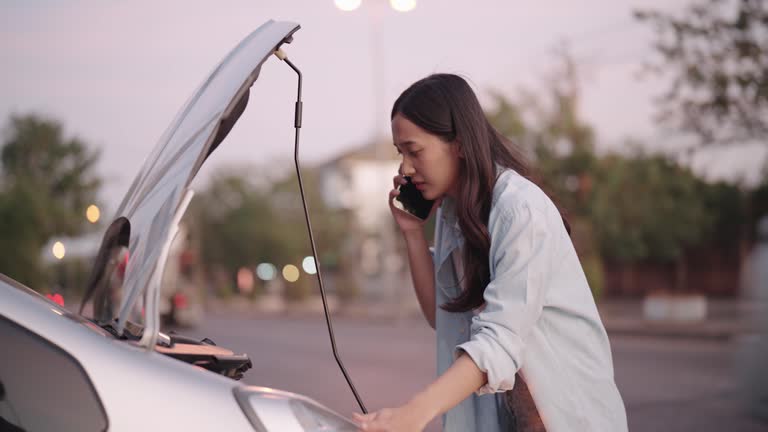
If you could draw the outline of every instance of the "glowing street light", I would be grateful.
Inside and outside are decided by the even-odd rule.
[[[282,273],[285,280],[292,283],[297,281],[300,275],[299,270],[296,266],[290,264],[283,267]]]
[[[416,0],[389,0],[389,4],[395,11],[402,12],[408,12],[412,10],[416,7]],[[337,8],[343,11],[353,11],[357,9],[361,6],[362,0],[333,0]]]
[[[383,133],[389,133],[389,124],[379,120],[387,118],[387,113],[384,108],[386,104],[385,100],[384,89],[387,88],[385,56],[381,46],[381,38],[382,22],[385,16],[386,6],[383,0],[369,0],[367,6],[368,29],[369,33],[372,82],[374,94],[374,105],[373,109],[375,122],[374,127],[374,138]],[[416,0],[389,0],[389,6],[396,11],[403,13],[413,10],[416,6]],[[352,11],[361,6],[361,0],[334,0],[336,7],[344,11]],[[378,157],[384,157],[392,149],[382,148],[384,146],[376,146],[376,153]]]
[[[87,208],[86,212],[86,216],[89,222],[94,223],[96,223],[100,218],[100,209],[95,205],[91,205]]]
[[[316,274],[317,272],[316,264],[313,256],[308,256],[303,259],[302,266],[303,270],[308,274]]]
[[[254,278],[253,273],[250,268],[242,267],[237,271],[237,286],[239,290],[242,294],[249,294],[253,292],[254,286]]]
[[[343,11],[352,11],[358,8],[361,4],[361,0],[335,0],[336,7]]]
[[[60,241],[56,241],[52,247],[52,253],[55,258],[59,260],[63,259],[66,253],[66,251],[64,245]]]
[[[390,6],[395,10],[399,12],[408,12],[412,10],[416,7],[416,0],[390,0]]]
[[[257,277],[263,281],[270,281],[274,279],[277,273],[277,269],[273,264],[269,263],[261,263],[256,267],[256,271]]]

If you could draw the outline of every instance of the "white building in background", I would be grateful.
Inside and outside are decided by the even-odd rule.
[[[412,308],[418,308],[406,260],[404,245],[390,212],[387,199],[392,186],[392,178],[397,174],[400,162],[393,150],[388,148],[389,144],[379,143],[368,145],[346,152],[321,166],[321,188],[324,201],[329,207],[349,209],[352,213],[354,226],[349,227],[349,234],[344,251],[364,300],[379,301],[395,306],[406,312]]]

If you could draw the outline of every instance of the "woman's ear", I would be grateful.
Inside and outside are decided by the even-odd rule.
[[[457,156],[461,159],[465,158],[464,154],[463,149],[459,140],[457,139],[458,140],[454,140],[452,144],[453,150]]]

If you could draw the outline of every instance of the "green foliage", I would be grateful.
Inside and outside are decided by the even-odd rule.
[[[748,214],[751,224],[750,229],[750,233],[753,238],[756,234],[756,225],[762,217],[768,216],[768,161],[766,161],[764,168],[761,182],[749,193],[749,203],[750,205]]]
[[[713,183],[701,182],[699,186],[699,195],[706,212],[711,216],[712,222],[706,236],[712,246],[722,248],[736,246],[742,239],[749,223],[748,208],[750,196],[735,185],[720,181]]]
[[[32,191],[24,185],[17,185],[13,187],[4,187],[0,194],[0,246],[4,252],[0,256],[0,272],[20,281],[32,287],[38,287],[47,281],[47,275],[43,268],[41,261],[41,248],[46,240],[38,228],[42,223],[44,208]]]
[[[508,99],[500,93],[494,93],[496,107],[494,111],[486,113],[487,117],[492,125],[504,136],[512,140],[515,144],[524,146],[528,144],[528,131],[529,127],[523,118],[522,110],[518,104]]]
[[[653,25],[657,35],[655,47],[662,60],[651,68],[661,74],[672,74],[673,81],[661,102],[660,118],[670,121],[683,131],[696,133],[702,144],[720,144],[757,139],[765,142],[768,131],[768,34],[765,30],[768,25],[768,4],[763,0],[699,0],[691,4],[680,16],[656,11],[637,11],[636,17]]]
[[[579,120],[576,90],[563,93],[562,88],[551,91],[547,100],[531,102],[531,98],[517,102],[497,95],[497,109],[488,116],[502,133],[528,148],[533,155],[534,166],[546,189],[566,212],[573,228],[572,237],[587,278],[596,297],[602,292],[604,283],[603,260],[628,263],[651,262],[678,262],[692,249],[706,247],[733,247],[743,240],[745,225],[768,211],[768,168],[763,184],[752,191],[746,192],[736,185],[723,182],[707,182],[673,160],[661,155],[648,155],[638,151],[598,156],[593,151],[594,134],[590,126]],[[640,143],[626,142],[624,148],[643,148]]]
[[[558,56],[558,64],[549,80],[552,84],[547,87],[543,97],[525,92],[515,101],[496,94],[497,108],[487,115],[492,124],[504,135],[512,140],[515,144],[524,148],[535,167],[538,181],[545,190],[557,199],[558,204],[574,217],[581,217],[587,214],[587,200],[591,185],[591,177],[596,161],[594,150],[596,135],[593,129],[582,117],[579,111],[580,95],[576,65],[568,53],[564,51]]]
[[[274,217],[266,199],[266,194],[256,190],[243,177],[225,174],[214,179],[208,188],[195,198],[188,214],[201,236],[204,265],[220,265],[234,278],[237,269],[254,261],[258,263],[267,260],[276,259],[275,254],[282,254],[283,250],[269,223]]]
[[[588,281],[596,297],[600,296],[604,288],[603,260],[626,263],[653,262],[682,262],[682,258],[692,249],[704,247],[730,247],[739,243],[749,215],[759,213],[761,193],[767,186],[746,194],[738,186],[722,182],[708,183],[675,161],[664,156],[624,151],[620,154],[598,155],[594,152],[595,132],[581,117],[579,111],[579,91],[575,65],[565,53],[559,68],[550,79],[543,97],[524,93],[512,100],[496,94],[497,108],[487,115],[497,129],[527,151],[531,158],[540,183],[566,213],[572,227],[572,237]],[[626,142],[625,149],[642,148],[641,143]]]
[[[647,156],[642,154],[629,158],[614,155],[603,158],[597,173],[591,203],[591,217],[603,256],[619,261],[632,262],[647,260],[663,262],[676,260],[682,256],[687,248],[700,243],[712,224],[712,217],[700,196],[702,182],[688,170],[662,156]]]
[[[602,296],[605,289],[605,273],[602,260],[601,260],[599,255],[593,254],[588,255],[580,255],[579,258],[590,288],[595,299],[598,299]]]
[[[287,282],[285,286],[284,297],[288,302],[300,302],[306,299],[311,295],[313,290],[315,287],[314,278],[311,279],[305,275],[303,275],[298,281],[291,283]]]
[[[567,52],[560,52],[558,65],[548,82],[556,84],[548,85],[543,98],[523,91],[517,99],[511,100],[496,93],[496,109],[486,115],[499,132],[513,141],[514,145],[521,146],[533,165],[536,180],[566,214],[572,229],[572,237],[587,278],[594,295],[599,298],[603,290],[604,274],[598,241],[591,227],[590,214],[590,199],[597,158],[594,152],[595,136],[593,128],[583,120],[578,109],[580,97],[577,70],[575,64]]]
[[[605,277],[603,264],[593,227],[590,221],[585,218],[575,218],[570,221],[572,229],[571,236],[573,242],[577,250],[580,262],[594,297],[599,298],[605,290]]]
[[[194,200],[188,216],[201,238],[203,258],[202,263],[210,276],[217,268],[234,277],[238,269],[245,266],[251,268],[262,262],[274,263],[279,273],[284,265],[292,264],[300,268],[303,258],[312,254],[297,179],[293,171],[280,180],[261,179],[257,173],[264,171],[256,168],[240,173],[227,169],[214,176],[209,186]],[[320,261],[321,269],[336,265],[336,256],[348,219],[344,212],[325,208],[320,196],[319,174],[310,169],[302,171],[302,175],[319,256],[323,259],[328,256],[331,261]],[[315,288],[315,278],[303,272],[298,282],[286,285],[286,297],[290,300],[302,300]]]
[[[0,248],[5,251],[0,258],[0,271],[38,290],[49,278],[41,261],[42,247],[55,235],[73,236],[84,232],[88,225],[84,215],[86,207],[94,201],[102,180],[93,172],[100,153],[88,148],[88,144],[77,138],[65,138],[62,127],[57,121],[33,115],[11,116],[7,130],[7,138],[3,141],[0,156],[2,167],[0,174]]]

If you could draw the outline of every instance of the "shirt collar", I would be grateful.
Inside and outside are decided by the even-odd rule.
[[[442,211],[441,214],[445,225],[455,229],[456,230],[460,230],[456,213],[455,209],[456,207],[456,200],[452,197],[446,195],[443,199],[441,206]]]
[[[442,214],[443,223],[450,227],[454,228],[455,230],[460,231],[460,228],[458,222],[458,218],[456,214],[456,200],[450,196],[446,195],[443,199],[441,204]],[[497,178],[506,168],[498,164],[494,164]]]

